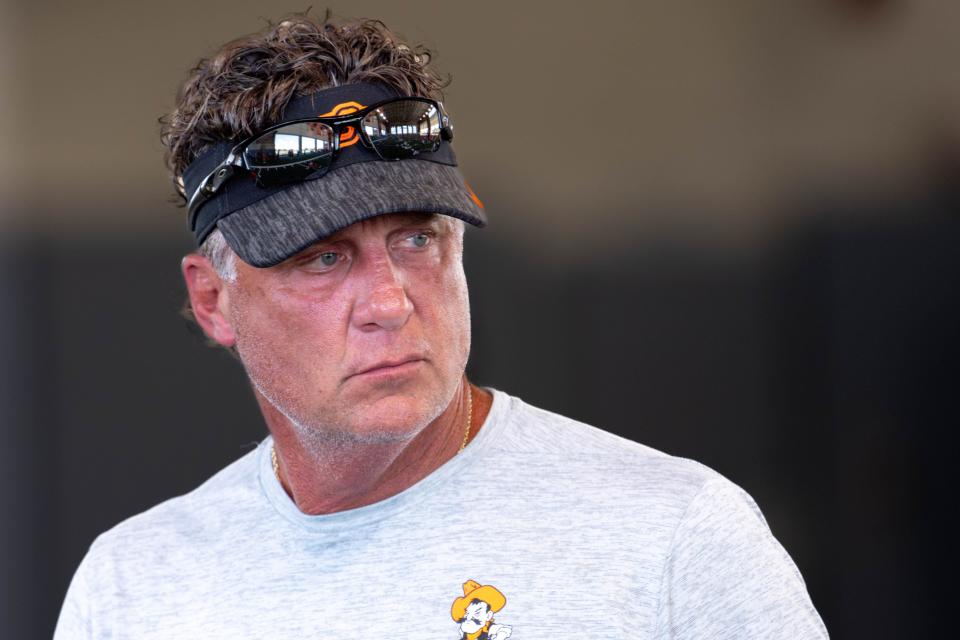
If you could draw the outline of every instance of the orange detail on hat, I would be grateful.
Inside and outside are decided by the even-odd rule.
[[[484,208],[484,206],[478,197],[468,183],[464,179],[464,184],[467,190],[470,197],[476,205],[482,209]]]
[[[350,100],[349,102],[339,103],[326,113],[318,115],[321,117],[330,117],[346,115],[357,112],[366,107],[359,103]],[[348,126],[340,135],[340,148],[344,148],[352,145],[359,141],[359,134],[353,126]]]

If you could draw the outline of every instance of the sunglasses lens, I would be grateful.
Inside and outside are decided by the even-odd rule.
[[[441,130],[440,113],[433,103],[415,99],[401,99],[386,104],[372,111],[363,118],[362,127],[374,146],[384,158],[393,160],[411,158],[423,152],[432,152],[438,148],[441,140]]]
[[[312,122],[291,124],[268,132],[248,145],[244,153],[249,168],[258,171],[258,183],[265,186],[301,179],[311,172],[328,167],[332,158],[334,147],[334,133],[331,127],[325,124]]]

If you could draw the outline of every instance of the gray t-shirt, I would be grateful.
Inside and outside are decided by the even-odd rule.
[[[550,638],[780,638],[793,640],[828,637],[797,568],[771,533],[753,499],[725,478],[695,461],[673,457],[593,427],[529,405],[493,389],[494,402],[482,429],[466,448],[427,477],[397,495],[369,506],[311,517],[300,512],[276,480],[270,462],[270,438],[188,494],[169,500],[120,524],[96,539],[72,580],[55,632],[55,640],[82,638],[266,638],[273,639],[340,638],[544,640]]]

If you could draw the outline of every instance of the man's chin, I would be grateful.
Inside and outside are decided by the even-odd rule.
[[[422,397],[407,395],[391,395],[380,399],[355,414],[355,431],[359,434],[379,434],[385,438],[393,438],[399,440],[406,440],[414,437],[441,414],[445,406],[433,406]]]
[[[442,413],[446,405],[439,402],[434,406],[419,395],[394,394],[352,405],[349,411],[335,420],[321,420],[317,427],[342,441],[350,440],[358,444],[395,443],[410,441]]]

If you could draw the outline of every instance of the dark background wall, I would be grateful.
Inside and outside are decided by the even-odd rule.
[[[488,206],[491,228],[468,233],[466,260],[474,315],[473,379],[674,454],[701,460],[750,491],[799,567],[833,638],[910,638],[944,631],[954,554],[948,535],[957,408],[960,253],[959,77],[960,13],[951,3],[892,1],[703,2],[591,3],[589,10],[556,2],[412,3],[358,2],[333,6],[341,16],[380,17],[406,36],[439,49],[438,65],[456,77],[446,101],[458,127],[456,145],[464,171]],[[191,246],[178,209],[169,204],[156,118],[172,106],[175,89],[195,60],[229,39],[305,6],[290,3],[220,2],[147,5],[104,1],[7,3],[0,18],[0,139],[4,140],[0,174],[0,418],[0,636],[49,638],[70,576],[94,536],[125,518],[193,487],[266,435],[241,369],[228,355],[205,346],[177,314],[183,295],[177,261]],[[523,113],[522,126],[503,119]]]

